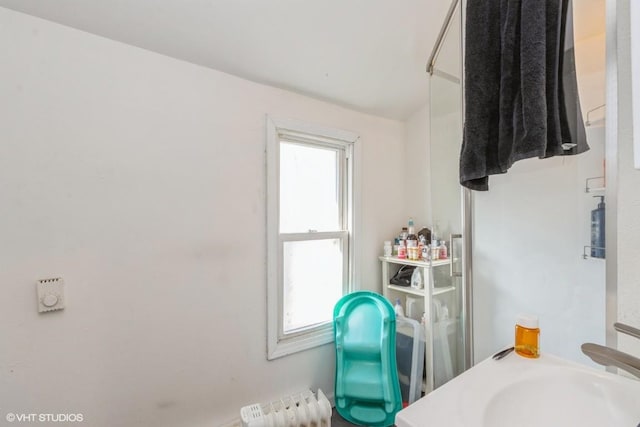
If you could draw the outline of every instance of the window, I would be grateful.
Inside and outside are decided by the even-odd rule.
[[[268,360],[330,342],[333,338],[332,323],[333,307],[340,297],[352,290],[354,271],[354,153],[357,136],[350,132],[324,128],[295,121],[267,117],[267,206]]]

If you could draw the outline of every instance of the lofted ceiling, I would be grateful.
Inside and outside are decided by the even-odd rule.
[[[449,0],[403,0],[398,2],[385,0],[325,0],[319,1],[283,0],[0,0],[0,6],[29,14],[111,39],[259,82],[291,90],[376,115],[403,120],[427,101],[428,75],[425,71],[426,62],[450,4]]]
[[[450,4],[450,0],[329,0],[315,1],[293,0],[0,0],[0,6],[29,14],[111,39],[262,83],[290,90],[383,117],[404,120],[427,102],[428,82],[425,66]],[[604,0],[574,0],[577,40],[604,32]]]

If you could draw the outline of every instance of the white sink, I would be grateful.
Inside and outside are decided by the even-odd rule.
[[[484,361],[398,413],[396,417],[396,426],[402,427],[442,426],[513,427],[561,427],[573,426],[587,427],[640,426],[640,381],[635,380],[597,370],[545,354],[538,359],[526,359],[514,353],[499,361],[488,359]]]

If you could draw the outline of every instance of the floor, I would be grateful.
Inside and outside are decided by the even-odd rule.
[[[353,426],[356,424],[352,424],[342,418],[338,413],[338,412],[335,407],[332,410],[331,426],[334,427],[344,427]]]
[[[334,427],[343,427],[356,426],[356,424],[354,424],[350,423],[342,418],[334,407],[332,410],[331,426]]]

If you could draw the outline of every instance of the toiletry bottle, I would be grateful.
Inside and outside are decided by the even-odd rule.
[[[419,256],[418,255],[418,237],[415,233],[415,229],[413,219],[409,218],[408,224],[407,247],[407,255],[408,259],[413,260],[418,260]]]
[[[593,196],[596,197],[600,197],[601,199],[597,206],[597,208],[591,211],[591,257],[598,258],[605,258],[605,209],[604,196]]]
[[[404,311],[403,307],[399,298],[397,298],[395,304],[395,308],[394,306],[396,316],[401,317],[405,317]]]
[[[438,260],[439,258],[439,244],[438,239],[439,235],[438,233],[439,231],[436,223],[433,227],[431,233],[431,259],[434,260]]]
[[[444,240],[442,240],[440,245],[439,256],[440,259],[447,259],[448,257],[448,251]]]
[[[536,316],[528,315],[521,315],[517,317],[515,329],[515,352],[522,356],[529,358],[539,358],[539,336],[540,332],[538,319]]]
[[[398,252],[397,257],[400,259],[406,259],[407,257],[407,253],[406,246],[403,245],[402,241],[400,241],[400,243],[398,247]]]
[[[432,241],[431,250],[431,259],[434,261],[440,259],[440,248],[438,244],[437,239],[436,241]]]
[[[423,259],[427,260],[423,256],[423,252],[426,245],[425,235],[419,235],[418,238],[418,260],[423,260]]]
[[[398,237],[397,236],[394,240],[393,251],[392,255],[397,257],[398,255],[398,250],[400,245],[400,241]]]
[[[431,259],[430,252],[430,245],[427,244],[422,247],[422,260],[424,261],[428,261]]]
[[[383,253],[385,257],[390,257],[392,254],[392,248],[391,241],[385,241],[384,244],[383,249]]]
[[[406,247],[406,242],[408,235],[408,228],[403,226],[401,232],[399,236],[400,240],[400,243],[405,245],[404,246]]]
[[[413,219],[409,218],[408,224],[407,245],[408,248],[413,247],[417,247],[418,245],[418,237],[415,233],[415,229]]]
[[[421,272],[419,268],[415,268],[413,271],[411,278],[410,284],[411,288],[416,289],[423,289],[423,285],[422,276]]]

